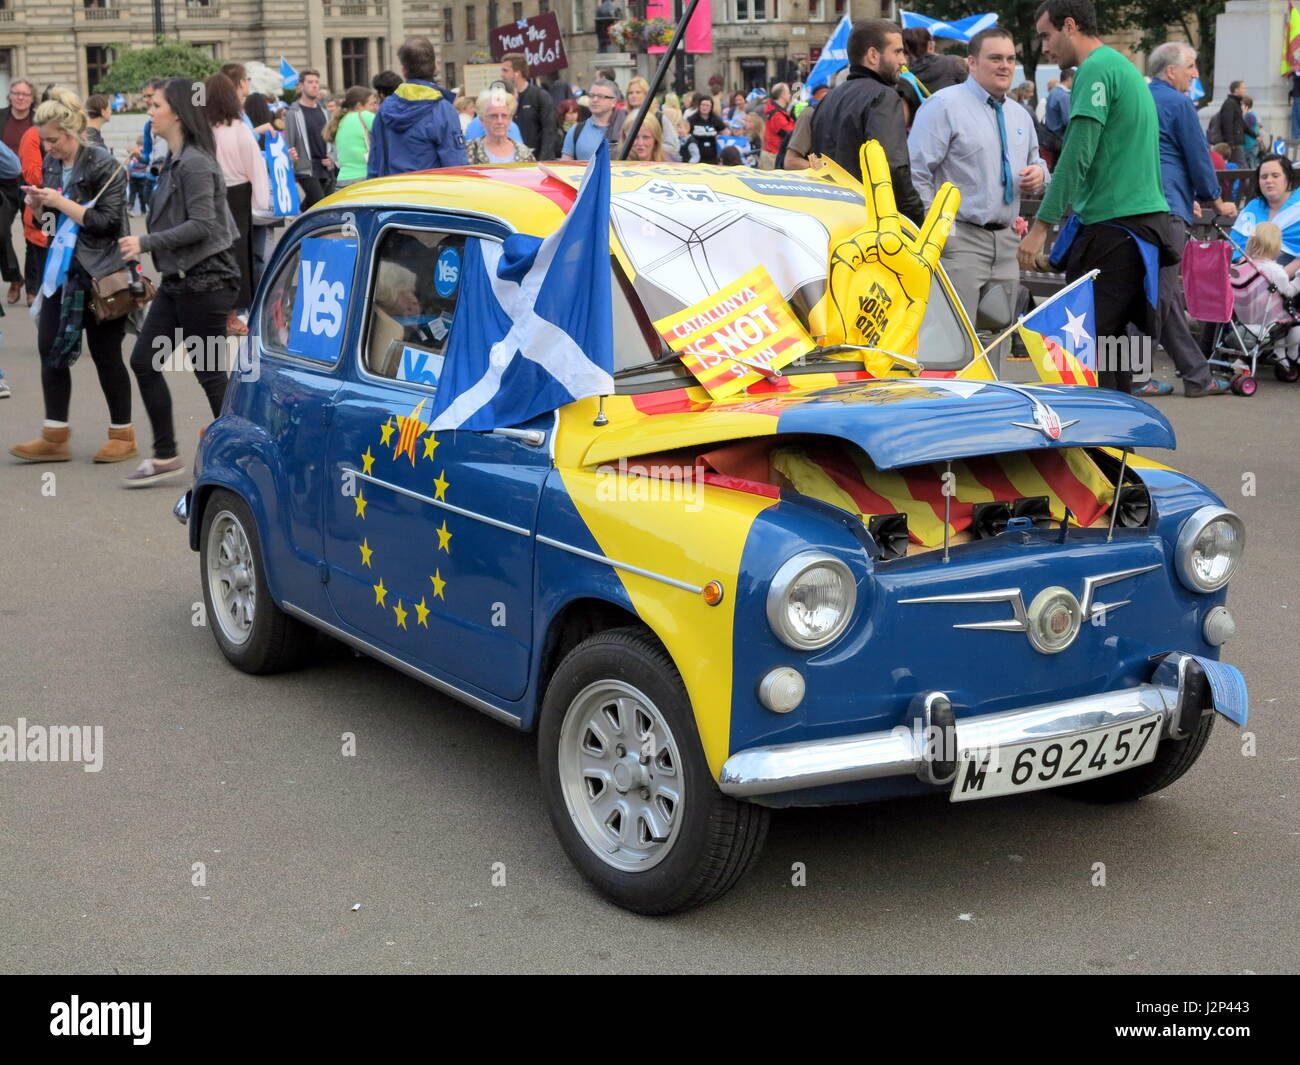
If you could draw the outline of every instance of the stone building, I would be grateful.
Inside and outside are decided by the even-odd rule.
[[[12,77],[25,76],[38,85],[59,81],[87,93],[122,50],[149,46],[156,36],[194,43],[221,61],[262,61],[275,68],[282,54],[296,68],[319,68],[325,85],[336,92],[367,81],[381,69],[397,69],[396,49],[406,35],[428,34],[437,46],[442,78],[450,88],[461,83],[466,64],[489,62],[488,29],[553,9],[565,34],[569,81],[586,82],[598,64],[595,12],[598,0],[251,0],[70,0],[55,5],[39,0],[0,0],[0,93]],[[891,0],[755,0],[712,0],[714,53],[688,57],[684,73],[701,87],[715,74],[728,86],[742,88],[796,78],[813,63],[839,18],[849,9],[856,19],[893,11]],[[626,14],[640,14],[644,0],[614,0]],[[654,57],[639,56],[635,66],[649,71]]]

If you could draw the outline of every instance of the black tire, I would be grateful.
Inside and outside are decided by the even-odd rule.
[[[1061,795],[1082,801],[1096,803],[1113,803],[1133,801],[1163,789],[1177,780],[1190,769],[1202,752],[1212,730],[1216,714],[1212,712],[1202,716],[1196,730],[1184,740],[1163,740],[1158,747],[1155,759],[1146,765],[1104,777],[1076,784],[1060,789]]]
[[[700,905],[725,893],[744,875],[760,853],[770,818],[769,810],[722,795],[707,765],[686,691],[673,661],[647,631],[639,627],[627,627],[594,634],[569,652],[553,675],[545,693],[539,729],[539,761],[543,789],[552,823],[569,857],[596,889],[623,908],[646,915],[668,914]],[[600,706],[603,684],[624,684],[641,692],[665,723],[679,758],[685,795],[673,819],[675,835],[656,863],[639,872],[620,869],[598,854],[566,800],[561,744],[566,717],[571,713],[582,719],[581,705]],[[646,768],[658,769],[658,757]],[[586,791],[585,777],[578,787]]]
[[[295,668],[305,661],[314,644],[315,630],[281,611],[272,599],[265,579],[263,559],[257,528],[247,504],[235,494],[225,490],[215,490],[207,502],[203,514],[199,553],[201,582],[208,624],[223,654],[238,669],[254,675],[270,674]],[[231,613],[220,603],[214,603],[210,567],[216,569],[213,552],[219,552],[219,544],[213,544],[214,529],[219,528],[218,536],[233,526],[238,528],[246,539],[251,559],[251,586],[254,593],[251,624],[243,638],[231,630],[236,623],[222,624]]]

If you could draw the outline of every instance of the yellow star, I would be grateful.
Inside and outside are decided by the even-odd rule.
[[[424,438],[424,457],[428,458],[432,460],[434,456],[434,452],[439,445],[440,447],[440,442],[436,440],[436,434],[431,432],[428,436]]]
[[[361,556],[362,564],[367,567],[371,567],[371,557],[374,550],[368,547],[368,539],[362,542],[359,546]]]
[[[363,472],[371,475],[374,458],[368,446],[366,452],[362,454],[361,458],[363,463]]]
[[[438,598],[446,600],[443,592],[446,584],[445,580],[440,577],[440,570],[435,569],[435,573],[430,579],[434,587],[434,595]]]
[[[445,469],[440,472],[438,478],[434,481],[436,492],[436,499],[441,500],[445,500],[445,492],[449,486],[449,482],[445,481]]]
[[[379,583],[373,586],[376,598],[376,605],[385,606],[385,598],[388,590],[383,586],[382,576]]]
[[[386,423],[380,426],[381,438],[381,444],[385,446],[389,445],[391,436],[396,427],[392,423],[391,414]]]
[[[406,620],[408,612],[404,610],[400,598],[398,604],[393,608],[396,616],[396,622],[399,628],[407,629]]]
[[[453,534],[447,529],[445,519],[441,527],[436,530],[439,540],[439,550],[444,550],[450,553],[449,545]]]
[[[361,517],[363,520],[365,516],[365,509],[367,502],[361,492],[358,493],[354,500],[356,508],[356,516]]]
[[[427,628],[427,618],[429,614],[429,610],[426,604],[423,596],[418,603],[414,604],[417,615],[417,623]]]

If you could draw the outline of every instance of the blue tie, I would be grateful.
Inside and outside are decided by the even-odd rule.
[[[1001,177],[1003,189],[1003,203],[1010,204],[1014,201],[1015,194],[1009,157],[1009,152],[1003,106],[1004,101],[999,101],[990,97],[987,102],[996,112],[997,122],[1001,144]]]

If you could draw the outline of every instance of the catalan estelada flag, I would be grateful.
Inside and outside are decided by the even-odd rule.
[[[1049,384],[1066,384],[1097,385],[1097,347],[1092,278],[1086,277],[1022,318],[1018,330],[1042,382]]]
[[[1280,74],[1284,76],[1293,73],[1300,73],[1300,12],[1296,11],[1293,5],[1289,4],[1285,18],[1283,34],[1284,46],[1284,52],[1281,63]]]

